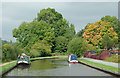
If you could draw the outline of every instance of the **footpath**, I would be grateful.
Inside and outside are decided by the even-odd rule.
[[[12,62],[3,63],[5,64],[0,64],[0,66],[2,66],[12,63],[17,62],[15,61],[10,61]]]
[[[89,58],[81,58],[79,59],[84,59],[90,61],[103,64],[106,65],[112,66],[115,67],[120,68],[119,64],[120,66],[120,63],[107,62],[102,60],[98,60]]]

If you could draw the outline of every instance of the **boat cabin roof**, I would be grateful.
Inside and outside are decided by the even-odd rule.
[[[71,55],[71,60],[77,60],[77,56],[75,55]]]

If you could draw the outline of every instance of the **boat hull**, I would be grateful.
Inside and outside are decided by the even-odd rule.
[[[26,61],[18,61],[17,64],[24,64],[28,65],[31,64]]]
[[[68,62],[72,64],[77,64],[79,62]]]
[[[78,63],[78,60],[71,60],[73,61],[68,61],[69,63],[76,64]]]

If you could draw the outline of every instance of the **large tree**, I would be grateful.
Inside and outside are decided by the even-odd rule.
[[[83,29],[79,31],[76,35],[78,37],[82,37],[83,34],[85,29]]]
[[[38,13],[36,18],[33,21],[29,22],[23,22],[19,27],[14,29],[13,32],[13,37],[15,37],[18,42],[17,43],[20,47],[25,48],[29,50],[37,41],[41,40],[45,40],[47,43],[48,44],[49,44],[52,51],[53,51],[55,47],[54,45],[56,45],[55,42],[55,38],[59,36],[64,36],[68,39],[66,40],[71,40],[72,38],[73,36],[74,38],[75,32],[74,25],[69,23],[69,21],[67,21],[67,20],[63,18],[62,14],[61,14],[56,11],[54,10],[56,9],[46,8],[48,9],[43,9],[39,12],[41,13]]]
[[[108,15],[106,15],[106,16],[101,18],[102,21],[110,22],[111,26],[115,29],[114,30],[118,35],[118,32],[120,32],[118,28],[118,26],[119,22],[118,24],[119,20],[114,16],[112,17]]]
[[[46,40],[48,43],[49,44],[52,46],[54,44],[52,44],[54,37],[54,33],[50,27],[49,28],[49,24],[44,21],[37,22],[36,20],[35,22],[33,21],[29,23],[24,22],[20,25],[18,29],[14,29],[13,32],[13,37],[17,38],[18,42],[19,40],[19,45],[22,47],[26,47],[26,46],[30,48],[33,44],[39,40]]]
[[[118,19],[116,18],[118,17],[112,16],[106,15],[106,16],[101,18],[102,21],[105,21],[110,22],[111,26],[113,27],[115,32],[118,34],[118,39],[119,37],[118,41],[119,45],[120,45],[120,23]],[[119,47],[120,49],[120,46]]]
[[[66,53],[67,51],[68,39],[66,37],[62,36],[57,36],[59,37],[55,38],[55,46],[54,51],[58,53]]]
[[[103,37],[107,32],[109,36],[109,37],[113,39],[117,39],[116,40],[118,39],[118,35],[117,34],[114,30],[114,29],[110,23],[111,22],[102,21],[98,21],[95,23],[89,24],[87,25],[84,33],[83,34],[84,39],[88,41],[88,43],[92,45],[97,47],[98,46],[102,48],[102,43],[101,42]]]
[[[110,38],[107,32],[103,37],[101,41],[102,43],[102,47],[103,47],[108,50],[111,49],[113,49],[111,48],[116,46],[114,45],[118,42],[117,39],[113,38]]]
[[[69,21],[67,21],[67,20],[63,18],[62,14],[61,14],[56,11],[54,10],[56,9],[46,8],[48,9],[43,9],[39,12],[41,13],[38,13],[37,21],[41,21],[41,20],[45,21],[50,24],[50,26],[54,32],[55,33],[55,37],[62,36],[66,33],[67,33],[68,29],[72,30],[71,29],[73,30],[71,31],[68,32],[73,32],[74,33],[75,32],[74,25],[73,24],[69,25]]]

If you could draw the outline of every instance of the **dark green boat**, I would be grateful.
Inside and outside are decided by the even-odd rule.
[[[29,64],[27,65],[31,64],[30,57],[30,56],[25,55],[27,54],[22,53],[20,57],[19,55],[17,59],[17,64]]]

